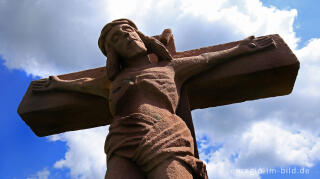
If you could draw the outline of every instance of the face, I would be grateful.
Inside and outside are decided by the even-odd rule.
[[[109,46],[111,45],[115,50],[115,51],[123,57],[128,59],[138,55],[147,51],[147,49],[145,45],[135,30],[129,25],[125,24],[122,24],[114,26],[108,34],[106,40],[105,44]]]

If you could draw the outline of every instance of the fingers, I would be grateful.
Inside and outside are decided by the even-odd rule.
[[[48,79],[47,78],[43,78],[45,79],[36,80],[31,83],[43,83],[48,81]]]
[[[49,90],[45,87],[40,87],[32,86],[31,90],[32,88],[32,92],[43,92]]]
[[[274,41],[271,36],[264,36],[255,38],[254,36],[251,36],[243,40],[240,44],[240,46],[242,45],[246,45],[244,46],[249,47],[249,51],[255,51],[271,47],[275,47],[276,45]]]
[[[246,38],[243,40],[247,40],[250,41],[256,38],[254,37],[256,36],[250,36]]]
[[[38,88],[45,87],[48,85],[45,83],[35,83],[31,85],[33,86],[31,87]]]
[[[31,88],[33,92],[39,92],[48,90],[49,82],[49,80],[47,79],[40,79],[42,80],[37,80],[32,82],[31,84]]]
[[[256,46],[256,44],[254,43],[250,43],[247,45],[251,48],[255,48]]]
[[[49,79],[42,79],[40,80],[32,81],[31,85],[34,86],[47,86],[49,81],[47,80]]]
[[[34,93],[40,92],[49,91],[45,88],[32,88],[32,92],[36,92]]]
[[[259,41],[264,40],[271,37],[266,36],[261,36],[254,39],[257,41]]]
[[[274,41],[271,37],[267,36],[263,36],[263,37],[256,38],[255,41],[258,46],[262,47],[262,48],[271,46],[275,46],[275,42]]]
[[[49,76],[49,80],[60,81],[62,80],[58,77],[56,76],[51,75],[53,76]]]
[[[264,37],[264,38],[257,39],[256,42],[260,45],[266,44],[267,43],[272,42],[272,38],[268,37]]]

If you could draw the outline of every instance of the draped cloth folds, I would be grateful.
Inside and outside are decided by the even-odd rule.
[[[143,171],[147,173],[149,172],[163,161],[174,158],[188,167],[193,174],[194,178],[207,178],[206,168],[204,163],[200,160],[194,157],[194,143],[190,131],[183,120],[176,115],[170,114],[155,113],[151,115],[147,115],[140,113],[136,113],[123,117],[115,117],[109,128],[109,133],[106,140],[105,147],[105,151],[107,155],[107,161],[111,158],[113,154],[123,157],[128,158],[136,163]]]

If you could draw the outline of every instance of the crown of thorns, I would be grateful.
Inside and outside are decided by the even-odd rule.
[[[98,40],[98,45],[100,49],[105,56],[107,56],[107,53],[105,47],[105,39],[107,35],[114,26],[121,24],[127,24],[134,28],[136,30],[138,30],[137,26],[130,20],[129,19],[121,18],[123,19],[118,19],[111,22],[105,25],[102,30],[100,36]]]

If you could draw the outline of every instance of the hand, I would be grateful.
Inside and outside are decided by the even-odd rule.
[[[142,40],[146,45],[146,46],[151,49],[148,49],[156,53],[161,58],[166,61],[172,61],[173,59],[173,58],[167,48],[160,41],[153,37],[150,37],[146,36],[141,32],[137,30],[136,32],[138,33]],[[168,30],[163,32],[167,34],[172,32]]]
[[[173,37],[171,29],[165,29],[160,36],[160,42],[161,42],[166,46],[167,46],[169,42]]]
[[[56,76],[51,76],[48,78],[32,81],[31,86],[32,92],[40,92],[49,91],[53,90],[58,89],[59,85],[59,82],[63,81]]]
[[[252,52],[253,52],[264,49],[272,47],[274,48],[275,47],[275,43],[272,37],[266,36],[264,36],[256,38],[253,36],[251,36],[247,38],[243,40],[242,40],[238,46],[239,49],[245,53]]]

